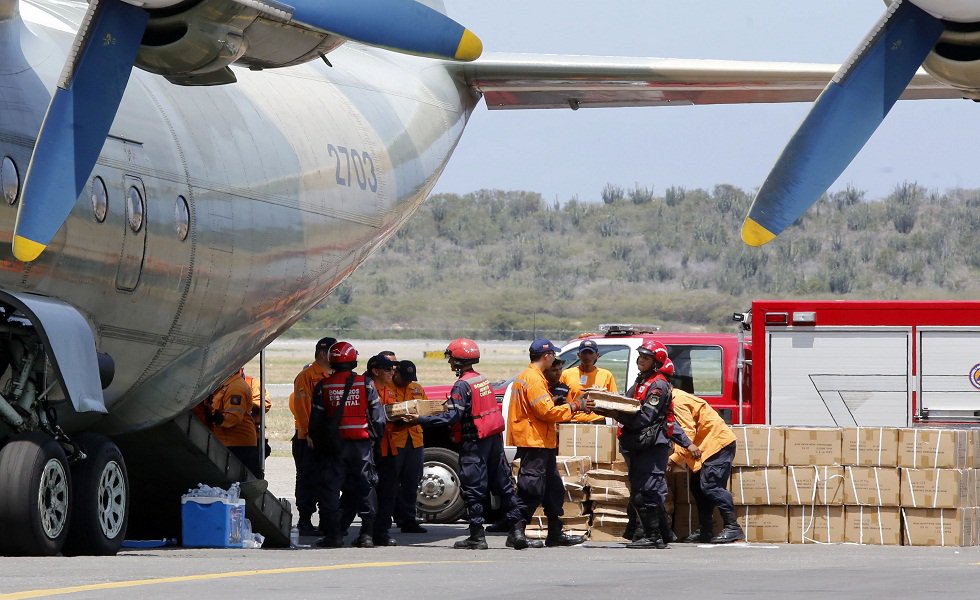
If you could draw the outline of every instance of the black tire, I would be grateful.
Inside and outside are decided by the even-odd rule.
[[[53,556],[61,552],[68,535],[71,515],[71,485],[70,472],[64,451],[54,439],[43,433],[27,432],[13,437],[0,451],[0,532],[0,553],[7,555],[36,556]]]
[[[116,554],[124,541],[128,523],[130,492],[127,470],[121,451],[110,439],[96,433],[83,433],[73,436],[73,440],[80,445],[87,458],[71,466],[73,513],[68,537],[64,549],[64,555],[84,555],[103,556]]]
[[[424,452],[423,476],[420,484],[417,499],[417,509],[420,516],[426,521],[440,523],[453,523],[462,518],[465,512],[465,502],[462,496],[459,473],[460,467],[458,454],[450,449],[436,447],[425,447]]]

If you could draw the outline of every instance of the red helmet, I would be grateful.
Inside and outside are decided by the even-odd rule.
[[[658,371],[668,378],[673,376],[675,372],[675,368],[673,362],[668,358],[663,364]]]
[[[332,364],[337,364],[355,362],[358,356],[356,349],[349,343],[345,341],[339,341],[332,345],[328,352],[328,361]]]
[[[449,343],[445,351],[445,357],[452,360],[463,361],[478,362],[480,358],[480,351],[475,341],[465,338],[458,338]]]
[[[652,356],[656,362],[663,364],[667,362],[669,359],[666,347],[663,344],[656,340],[646,340],[637,350],[638,353],[644,355]]]

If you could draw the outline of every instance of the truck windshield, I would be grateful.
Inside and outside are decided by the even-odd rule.
[[[617,387],[621,393],[630,385],[627,379],[628,370],[630,365],[630,350],[628,346],[622,345],[600,345],[599,350],[599,357],[596,363],[596,367],[607,369],[613,374]],[[578,365],[577,349],[573,348],[561,354],[560,358],[565,361],[564,369],[572,368]]]
[[[667,345],[668,353],[675,366],[675,375],[672,379],[672,383],[675,387],[701,397],[722,395],[723,372],[722,367],[722,348],[715,346]]]

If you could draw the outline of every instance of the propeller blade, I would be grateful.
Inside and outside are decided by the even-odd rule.
[[[892,4],[861,46],[854,52],[817,99],[813,107],[780,156],[754,201],[742,227],[742,239],[747,245],[760,246],[768,242],[799,218],[833,183],[850,163],[878,127],[936,43],[944,29],[943,23],[908,1],[900,0]]]
[[[412,0],[287,0],[287,4],[293,7],[293,20],[352,40],[405,53],[461,61],[473,61],[482,54],[483,46],[479,38],[454,20],[431,8]]]
[[[124,93],[148,18],[145,10],[118,0],[90,0],[89,6],[42,124],[26,176],[14,230],[13,253],[18,260],[29,262],[36,259],[61,227],[82,192],[98,158]]]

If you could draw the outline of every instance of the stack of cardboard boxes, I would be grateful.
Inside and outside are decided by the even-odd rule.
[[[558,469],[564,483],[565,495],[562,520],[566,531],[572,534],[589,536],[590,518],[586,485],[587,474],[592,467],[592,459],[588,456],[559,456],[557,463]],[[542,507],[538,508],[527,525],[526,534],[529,539],[543,539],[547,536],[548,522]],[[520,461],[515,461],[514,473],[515,477]]]
[[[761,542],[885,544],[962,546],[976,544],[978,480],[976,469],[980,430],[908,428],[811,428],[747,426],[733,428],[737,437],[738,451],[730,484],[740,522],[749,541]]]

